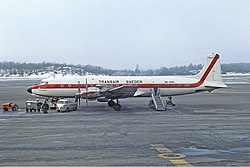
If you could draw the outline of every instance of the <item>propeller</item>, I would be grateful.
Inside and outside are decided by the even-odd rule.
[[[81,94],[80,81],[78,81],[78,92],[77,96],[76,96],[79,107],[80,107],[80,104]]]
[[[80,108],[81,91],[81,88],[80,81],[78,81],[78,91],[76,95],[76,103],[77,101]],[[85,89],[86,89],[85,93],[86,103],[86,108],[88,105],[88,88],[87,79],[86,77]]]
[[[86,99],[86,108],[88,105],[88,88],[87,79],[86,77],[86,81],[85,85],[86,91],[85,95]]]

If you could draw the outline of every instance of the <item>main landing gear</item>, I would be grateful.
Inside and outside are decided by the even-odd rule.
[[[166,99],[166,105],[170,105],[175,106],[174,102],[173,104],[172,96],[168,96]]]
[[[113,108],[115,109],[113,110],[120,111],[121,109],[121,105],[119,103],[118,99],[115,100],[118,102],[115,103],[112,99],[108,101],[108,105]]]

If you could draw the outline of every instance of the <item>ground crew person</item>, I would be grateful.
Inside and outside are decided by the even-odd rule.
[[[48,113],[49,106],[45,100],[42,106],[42,109],[45,115],[46,114]]]
[[[37,108],[38,112],[40,112],[42,104],[37,98]]]
[[[154,93],[156,96],[158,92],[156,91],[158,91],[158,87],[156,85],[154,88]]]

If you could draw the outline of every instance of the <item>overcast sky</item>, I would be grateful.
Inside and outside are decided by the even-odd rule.
[[[109,68],[116,69],[134,69],[138,63],[141,69],[158,68],[164,66],[168,67],[177,65],[200,64],[204,63],[206,55],[212,52],[217,52],[221,54],[221,63],[250,62],[250,0],[0,0],[0,55],[1,61],[40,62],[44,61],[51,62],[98,65]]]

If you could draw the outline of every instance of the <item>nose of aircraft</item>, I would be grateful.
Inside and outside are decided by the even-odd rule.
[[[32,87],[29,87],[27,90],[27,92],[32,93]]]

